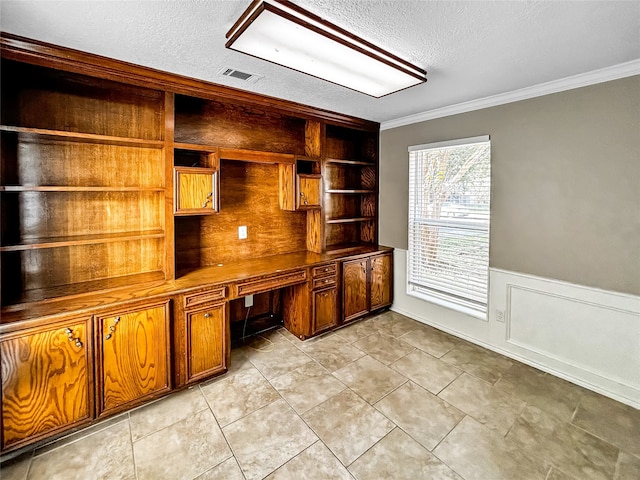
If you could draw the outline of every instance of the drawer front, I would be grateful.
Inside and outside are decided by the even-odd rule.
[[[226,295],[226,287],[218,287],[192,294],[184,295],[184,309],[188,308],[205,303],[215,301],[219,301],[225,299]]]
[[[306,281],[307,277],[307,269],[301,269],[289,273],[272,275],[258,280],[250,280],[245,282],[237,283],[236,286],[237,297],[241,297],[292,285]]]
[[[337,266],[335,262],[331,264],[323,265],[321,266],[313,267],[312,272],[312,278],[316,278],[331,275],[335,275],[337,271]]]
[[[337,284],[337,280],[335,275],[331,276],[330,276],[322,278],[317,278],[313,280],[313,288],[314,290],[331,286],[335,286]]]

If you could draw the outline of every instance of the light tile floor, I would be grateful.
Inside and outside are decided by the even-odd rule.
[[[231,369],[227,374],[107,421],[7,462],[0,470],[2,480],[109,479],[166,480],[346,479],[611,480],[640,479],[640,415],[639,411],[392,312],[386,312],[324,336],[302,342],[283,329],[268,333],[233,351]]]

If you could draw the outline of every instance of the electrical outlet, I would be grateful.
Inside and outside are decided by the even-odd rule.
[[[504,323],[505,321],[505,312],[502,310],[496,310],[496,320],[499,322]]]
[[[247,237],[247,226],[239,226],[238,229],[238,237],[240,240],[248,238]]]
[[[252,307],[254,299],[253,300],[253,295],[249,295],[244,297],[244,306],[247,308]]]

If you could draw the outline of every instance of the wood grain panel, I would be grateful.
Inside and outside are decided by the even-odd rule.
[[[373,310],[387,306],[391,304],[392,296],[392,256],[389,254],[373,256],[370,258],[371,270],[371,310]]]
[[[305,154],[307,157],[319,159],[322,154],[322,150],[324,131],[324,126],[321,122],[313,120],[307,120],[305,127]]]
[[[306,213],[282,211],[279,206],[278,166],[222,160],[221,164],[220,187],[220,212],[214,217],[201,218],[198,223],[192,222],[176,222],[176,246],[177,270],[186,271],[204,266],[225,264],[245,259],[264,257],[306,250]],[[238,227],[242,225],[247,226],[248,239],[238,240]],[[199,229],[196,242],[194,238],[195,228]]]
[[[7,174],[2,181],[4,185],[86,186],[141,187],[163,187],[165,183],[162,167],[163,163],[162,151],[158,149],[124,146],[49,140],[17,134],[2,132],[2,157],[3,169]],[[9,176],[7,172],[15,172]]]
[[[169,365],[167,360],[169,352],[168,335],[169,318],[168,301],[164,304],[120,313],[98,318],[99,330],[98,342],[101,353],[101,369],[100,416],[126,405],[132,405],[161,392],[169,390]]]
[[[337,301],[338,295],[338,291],[336,287],[313,292],[313,316],[312,329],[311,334],[315,335],[337,326],[338,322]]]
[[[34,66],[4,61],[2,72],[2,124],[126,137],[162,140],[164,125],[163,111],[164,93],[160,91],[147,89]],[[20,106],[5,110],[4,106]]]
[[[3,202],[6,198],[10,202],[3,213],[7,216],[6,220],[19,234],[19,238],[41,238],[152,230],[160,230],[164,228],[163,205],[163,192],[134,192],[37,192],[7,193],[3,194]]]
[[[283,319],[285,328],[299,338],[303,340],[311,336],[311,308],[310,287],[305,283],[283,289]]]
[[[2,380],[2,450],[18,446],[25,441],[59,432],[90,419],[93,414],[93,393],[92,389],[93,373],[91,337],[87,319],[75,319],[67,323],[0,337]]]
[[[176,96],[176,125],[175,138],[177,142],[214,145],[222,147],[291,154],[304,155],[305,120],[269,111],[259,107],[240,104],[232,104],[183,96]]]
[[[343,321],[349,321],[365,314],[369,311],[368,307],[369,301],[367,289],[367,258],[343,262],[342,266],[343,276],[342,282],[343,290]]]
[[[195,381],[225,370],[226,366],[226,351],[229,347],[226,307],[226,303],[221,303],[187,313],[188,361],[188,382]]]
[[[95,244],[33,250],[26,250],[19,252],[22,283],[25,291],[30,290],[118,277],[127,275],[163,271],[164,238],[151,238],[132,241]],[[18,275],[17,270],[13,275]]]
[[[296,206],[295,187],[295,166],[291,164],[278,164],[279,182],[279,205],[282,210],[294,211]]]
[[[322,253],[323,249],[323,242],[324,226],[322,220],[322,214],[320,210],[316,209],[307,211],[307,223],[306,250],[317,253]]]
[[[366,166],[362,166],[360,169],[361,173],[360,184],[362,188],[374,190],[376,189],[377,181],[377,176],[375,167]]]

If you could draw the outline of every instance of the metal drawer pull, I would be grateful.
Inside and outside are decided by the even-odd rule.
[[[202,206],[202,208],[208,207],[207,206],[211,201],[211,197],[212,199],[213,192],[210,192],[207,196]]]
[[[212,316],[211,313],[208,312],[204,314],[204,318],[210,318]]]
[[[69,341],[74,342],[77,347],[81,348],[83,345],[80,339],[76,337],[73,336],[73,332],[71,328],[66,328],[65,331],[69,340]]]
[[[119,323],[120,319],[120,317],[118,316],[116,317],[115,318],[113,323],[109,328],[109,332],[111,332],[106,335],[105,339],[108,340],[114,336],[111,334],[115,333],[115,328],[118,323]]]
[[[308,200],[304,192],[300,192],[300,195],[302,199],[304,205],[308,205]]]

